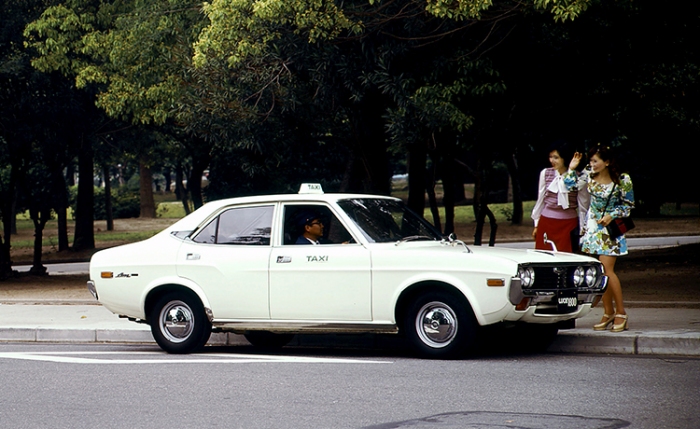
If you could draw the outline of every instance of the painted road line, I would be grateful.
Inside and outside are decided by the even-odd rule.
[[[389,361],[380,361],[356,359],[306,357],[296,356],[274,355],[219,354],[205,354],[188,357],[170,355],[160,352],[5,352],[0,354],[0,359],[8,359],[38,361],[60,363],[87,364],[197,364],[205,363],[210,364],[270,363],[324,363],[347,364],[369,364],[392,363]],[[144,359],[139,357],[148,356]]]

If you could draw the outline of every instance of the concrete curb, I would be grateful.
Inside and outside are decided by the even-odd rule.
[[[548,350],[554,352],[575,353],[642,355],[700,356],[700,333],[685,330],[636,333],[587,332],[573,330],[569,331],[561,331],[554,342]]]
[[[608,331],[593,331],[591,327],[600,320],[603,310],[598,308],[577,321],[575,329],[561,331],[548,350],[555,353],[579,353],[627,355],[658,355],[700,357],[700,309],[667,307],[657,308],[629,308],[631,329],[620,333]],[[131,322],[112,313],[96,302],[74,303],[70,305],[18,302],[0,305],[0,342],[33,343],[64,343],[155,344],[148,325]],[[319,334],[315,335],[297,335],[289,346],[308,348],[383,350],[398,350],[406,345],[399,337],[388,335]],[[230,333],[213,333],[208,344],[223,346],[244,346],[249,344],[242,335]]]
[[[579,330],[565,330],[560,332],[548,351],[558,353],[610,354],[617,355],[650,355],[700,357],[700,332],[692,332],[688,330],[621,333],[599,332]],[[28,328],[0,328],[0,342],[60,343],[155,344],[149,328],[137,325],[139,329],[88,329]],[[341,337],[330,335],[299,335],[289,344],[296,347],[362,349],[376,349],[394,346],[400,347],[400,342],[389,339],[372,335],[345,335]],[[242,335],[230,333],[213,333],[207,345],[222,346],[245,346],[250,344]]]

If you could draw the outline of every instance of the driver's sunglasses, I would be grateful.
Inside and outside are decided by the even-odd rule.
[[[317,225],[321,225],[322,227],[323,223],[324,222],[319,221],[315,221],[308,224],[311,226]]]

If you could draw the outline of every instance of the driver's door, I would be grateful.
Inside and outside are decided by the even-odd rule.
[[[318,245],[292,244],[295,240],[286,241],[272,248],[270,262],[270,318],[276,320],[368,321],[372,318],[371,309],[371,269],[370,252],[363,246],[355,241],[344,226],[327,206],[321,205],[288,205],[284,208],[285,230],[289,230],[289,221],[296,210],[316,210],[324,220],[325,236],[344,241]]]

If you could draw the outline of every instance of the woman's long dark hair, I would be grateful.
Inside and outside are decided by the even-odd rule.
[[[597,154],[600,159],[609,163],[608,166],[608,170],[611,178],[614,183],[619,185],[621,172],[618,166],[617,160],[610,146],[598,143],[598,144],[591,148],[588,153],[588,159],[590,160],[593,156]],[[591,177],[595,177],[592,174]]]
[[[548,153],[555,151],[557,151],[559,155],[563,160],[565,166],[568,167],[568,166],[572,159],[575,151],[574,147],[568,142],[565,140],[557,140],[550,144]]]

